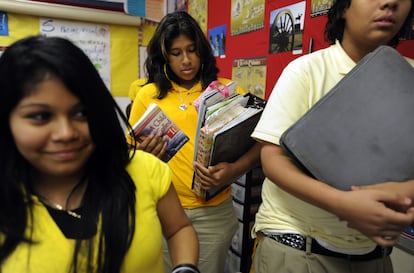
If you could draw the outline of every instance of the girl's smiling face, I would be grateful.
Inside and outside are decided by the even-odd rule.
[[[95,147],[90,135],[88,123],[84,108],[79,99],[72,94],[60,80],[52,77],[45,80],[34,86],[32,90],[18,103],[11,113],[9,121],[11,132],[18,150],[23,157],[31,164],[42,178],[59,177],[78,176],[82,175],[84,168]]]

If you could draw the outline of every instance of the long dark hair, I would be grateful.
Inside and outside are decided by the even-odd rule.
[[[217,75],[219,71],[216,65],[216,61],[211,49],[211,47],[205,35],[196,21],[188,13],[181,11],[167,14],[161,21],[147,47],[148,55],[145,65],[149,83],[155,83],[159,90],[158,98],[161,99],[166,96],[168,91],[172,86],[169,79],[180,84],[180,80],[169,68],[167,61],[167,55],[171,48],[173,40],[179,36],[184,35],[195,42],[196,53],[200,58],[201,67],[197,76],[200,78],[203,88],[207,88],[208,84],[217,79]],[[166,71],[164,73],[164,66]]]
[[[119,117],[127,124],[127,120],[122,111],[117,105],[92,63],[82,50],[66,39],[55,37],[31,36],[16,42],[6,49],[0,59],[0,142],[0,232],[4,239],[0,244],[0,265],[14,250],[21,243],[35,244],[31,238],[25,237],[29,217],[36,221],[32,211],[33,202],[31,198],[30,174],[33,167],[24,159],[17,149],[10,130],[9,117],[11,112],[21,99],[30,94],[32,87],[51,76],[60,80],[81,102],[85,107],[87,119],[92,139],[96,147],[87,165],[88,184],[82,205],[97,225],[100,214],[102,224],[98,239],[99,243],[98,250],[98,272],[118,273],[125,255],[130,245],[135,227],[135,186],[125,168],[130,160],[130,156],[123,129],[119,121]],[[74,255],[74,269],[76,273],[77,252],[82,242],[78,240]],[[89,264],[97,262],[90,259]],[[94,245],[90,242],[90,251]]]
[[[326,24],[325,31],[325,40],[331,44],[334,44],[336,39],[342,42],[345,25],[345,21],[342,17],[345,10],[351,5],[351,0],[336,0],[331,7],[328,12],[328,20]],[[411,26],[412,19],[414,14],[414,0],[411,0],[411,8],[409,13],[402,27],[397,35],[393,37],[389,44],[391,46],[396,46],[399,42],[400,38],[408,31]]]

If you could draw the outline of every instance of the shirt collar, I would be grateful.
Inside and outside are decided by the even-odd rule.
[[[337,56],[338,60],[337,64],[339,73],[344,75],[348,73],[356,64],[349,56],[345,51],[339,41],[340,40],[336,40],[334,45],[332,47],[334,51],[334,55]]]
[[[182,91],[186,90],[184,91],[191,93],[202,90],[201,81],[198,81],[194,86],[189,89],[183,88],[185,87],[180,86],[174,82],[172,81],[170,81],[172,85],[172,90],[175,91],[179,92],[180,90]]]

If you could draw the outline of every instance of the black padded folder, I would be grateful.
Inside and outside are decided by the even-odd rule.
[[[292,157],[298,165],[317,179],[342,190],[350,190],[351,185],[366,185],[389,181],[402,181],[414,178],[414,68],[393,48],[386,46],[381,46],[361,60],[336,86],[318,102],[282,135],[280,142],[282,148]]]

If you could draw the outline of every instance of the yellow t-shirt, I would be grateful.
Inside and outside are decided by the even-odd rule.
[[[209,206],[219,204],[230,197],[231,191],[230,187],[225,190],[210,200],[206,202],[195,194],[191,188],[193,175],[193,169],[192,165],[193,161],[194,153],[196,130],[198,119],[196,108],[191,105],[200,95],[203,91],[201,81],[188,90],[173,83],[173,88],[169,90],[167,96],[160,100],[156,98],[158,91],[156,85],[153,83],[145,85],[139,92],[134,100],[129,119],[130,124],[134,124],[143,114],[150,103],[156,103],[184,132],[190,139],[174,156],[168,163],[173,173],[173,183],[179,196],[181,203],[184,208],[195,208],[208,205]],[[231,81],[227,79],[219,78],[218,80],[226,85]],[[187,110],[180,110],[179,105],[183,103],[188,106]],[[246,93],[239,86],[235,92],[242,93]]]
[[[167,165],[150,154],[138,150],[127,169],[136,185],[136,228],[131,246],[126,255],[121,272],[126,273],[147,272],[164,273],[161,245],[162,245],[162,231],[156,209],[157,203],[167,192],[171,184],[171,173]],[[32,237],[38,244],[29,245],[22,242],[16,249],[5,261],[0,270],[3,273],[69,273],[73,255],[75,240],[66,238],[50,215],[47,209],[37,198],[33,196],[35,202],[33,211],[34,219],[33,233]],[[85,256],[80,256],[80,262],[85,264]],[[30,235],[30,228],[27,228],[26,234]],[[80,270],[79,273],[87,272],[85,270]]]

